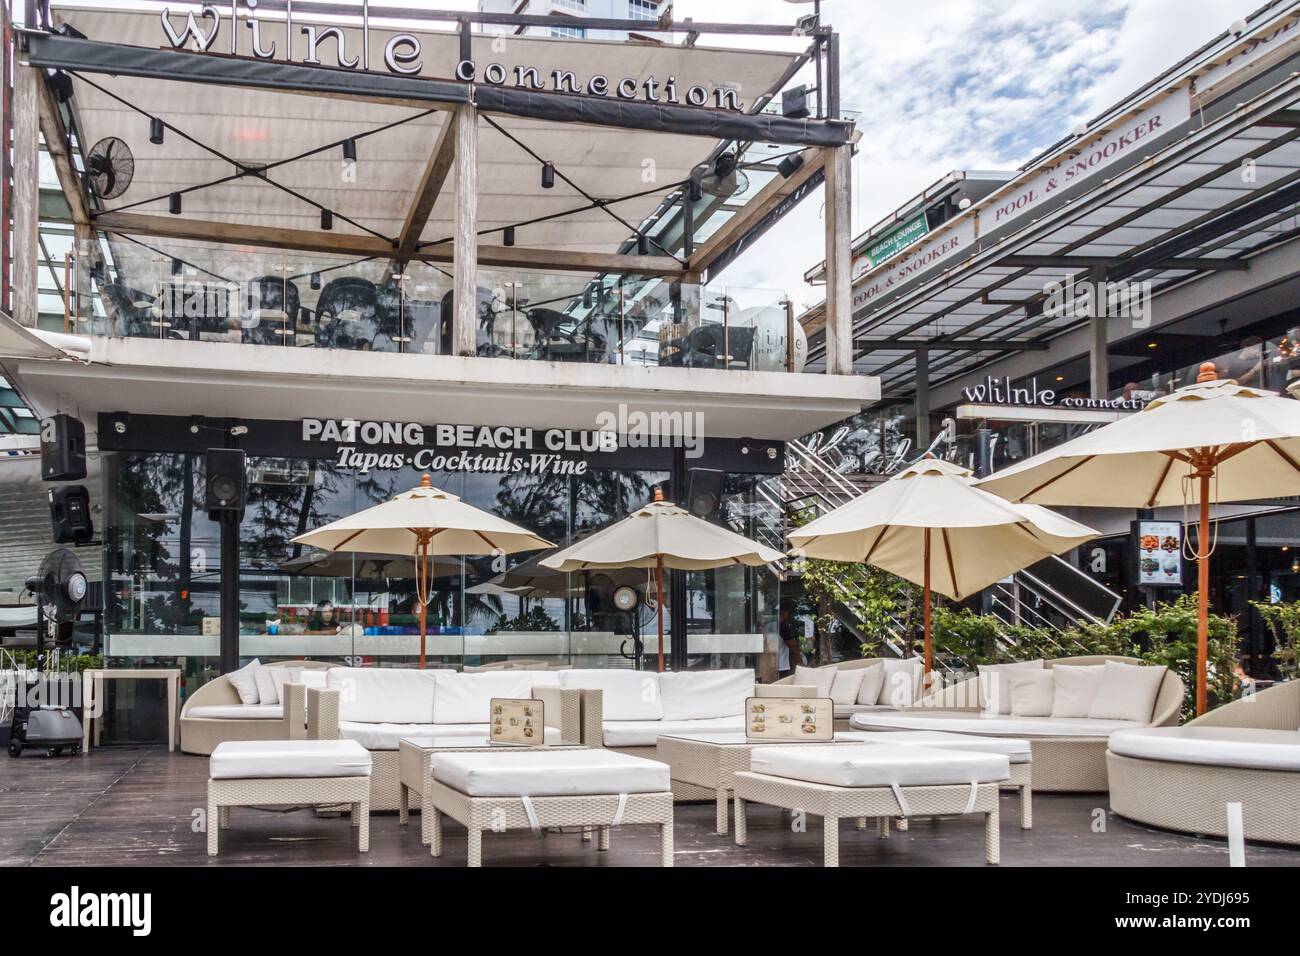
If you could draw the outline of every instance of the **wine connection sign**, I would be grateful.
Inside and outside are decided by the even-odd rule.
[[[350,14],[343,8],[331,18],[347,17],[360,31],[360,38],[338,25],[304,23],[288,4],[283,16],[268,20],[258,10],[258,0],[233,0],[220,6],[203,5],[197,15],[191,11],[174,14],[166,7],[160,13],[162,33],[172,48],[206,53],[217,50],[235,55],[251,54],[255,59],[369,71],[372,67],[372,26],[368,3],[362,3]],[[435,75],[451,75],[461,82],[513,87],[522,90],[579,94],[669,105],[680,105],[743,112],[739,91],[731,86],[680,83],[676,76],[617,77],[598,73],[583,77],[569,69],[549,70],[534,65],[491,62],[480,64],[471,59],[461,59]],[[392,74],[417,77],[424,72],[426,53],[420,34],[376,29],[376,59]]]

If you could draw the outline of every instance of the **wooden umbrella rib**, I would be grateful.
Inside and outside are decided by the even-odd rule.
[[[1256,444],[1253,442],[1241,442],[1225,446],[1222,452],[1218,454],[1215,460],[1216,465],[1224,462],[1249,449]],[[1296,467],[1296,463],[1288,459],[1292,467]]]
[[[1016,500],[1023,502],[1052,484],[1064,478],[1080,467],[1092,461],[1095,456],[1090,455],[1085,457],[1059,474],[1054,476],[1033,489]]]
[[[349,535],[333,547],[331,550],[338,550],[369,529],[361,528]]]
[[[874,551],[890,528],[887,524],[881,528],[881,530],[866,553],[861,562],[865,564],[869,563]]]
[[[485,542],[490,547],[494,549],[501,547],[496,544],[481,531],[475,530],[475,535]]]
[[[1175,461],[1175,457],[1168,454],[1164,467],[1151,491],[1146,503],[1147,508],[1154,507],[1154,503],[1158,496],[1159,490],[1163,485]]]
[[[951,581],[953,586],[954,593],[959,600],[962,596],[962,592],[957,582],[952,551],[949,539],[949,532],[947,528],[943,528],[941,531],[945,553]]]
[[[1289,455],[1278,446],[1274,440],[1270,439],[1264,442],[1281,458],[1296,471],[1300,472],[1300,463],[1297,463],[1295,459]]]

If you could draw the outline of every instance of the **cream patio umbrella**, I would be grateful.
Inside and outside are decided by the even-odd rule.
[[[665,501],[657,488],[654,501],[618,522],[540,561],[541,566],[564,572],[634,568],[655,568],[657,581],[658,671],[664,671],[663,634],[663,573],[665,568],[684,570],[705,570],[734,565],[760,566],[780,560],[785,556],[780,551],[752,541],[726,529],[693,516],[677,505]]]
[[[1198,715],[1206,710],[1206,681],[1211,502],[1243,501],[1300,494],[1300,402],[1272,392],[1217,379],[1212,362],[1201,365],[1198,381],[1152,401],[1142,410],[983,479],[980,487],[1013,501],[1083,506],[1147,508],[1196,505],[1199,509],[1198,561],[1198,622],[1196,696]]]
[[[425,474],[419,486],[392,499],[291,539],[296,543],[313,546],[325,551],[349,551],[402,556],[414,559],[417,599],[420,605],[420,668],[425,668],[427,612],[437,555],[471,555],[504,554],[554,547],[552,543],[497,516],[466,504],[457,496],[432,487],[430,476]]]
[[[806,557],[843,562],[862,562],[892,573],[923,587],[924,673],[932,670],[931,591],[960,600],[1044,558],[1062,553],[1098,535],[1094,530],[1041,507],[1013,504],[976,487],[970,470],[927,456],[864,494],[789,534],[790,543]]]

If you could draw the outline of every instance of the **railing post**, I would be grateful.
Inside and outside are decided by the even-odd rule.
[[[446,121],[455,123],[455,187],[453,293],[452,339],[454,354],[462,356],[474,356],[476,352],[477,302],[477,118],[475,109],[470,105],[462,103]]]
[[[828,148],[825,165],[825,252],[826,323],[825,329],[826,369],[828,374],[852,374],[853,367],[851,275],[852,271],[850,241],[851,219],[851,145]]]

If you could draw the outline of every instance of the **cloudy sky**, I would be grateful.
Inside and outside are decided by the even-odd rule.
[[[904,3],[870,0],[823,0],[823,17],[841,33],[843,109],[860,111],[859,127],[863,133],[855,163],[854,232],[865,229],[951,170],[1014,169],[1088,119],[1104,110],[1262,5],[1263,0],[931,0]],[[724,273],[724,281],[741,287],[785,288],[800,305],[821,301],[821,292],[803,284],[802,272],[822,258],[821,201],[809,200]],[[676,16],[719,21],[786,22],[812,9],[778,0],[675,0]],[[791,257],[792,243],[807,251]]]

